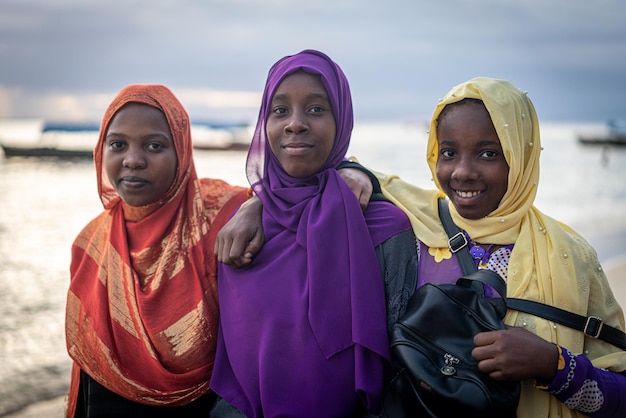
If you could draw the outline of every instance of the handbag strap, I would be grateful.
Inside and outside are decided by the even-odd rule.
[[[587,316],[580,315],[549,305],[529,300],[514,298],[507,298],[507,304],[509,308],[535,315],[583,332],[587,336],[603,340],[623,350],[626,350],[626,334],[620,330],[603,323],[601,318],[594,316]]]
[[[495,310],[498,314],[500,319],[504,318],[507,312],[506,283],[500,275],[492,270],[484,269],[480,269],[468,275],[463,276],[456,281],[456,286],[468,288],[472,287],[472,283],[477,282],[480,284],[480,294],[485,297],[485,288],[482,284],[486,284],[492,288],[497,294],[497,296],[492,294],[489,297],[484,298],[485,301],[492,305]],[[478,287],[473,289],[478,291]]]
[[[458,226],[453,221],[450,214],[448,202],[447,198],[438,198],[439,217],[449,238],[448,245],[451,252],[457,256],[460,265],[464,276],[457,280],[457,284],[462,284],[467,285],[467,281],[474,280],[482,282],[490,286],[497,292],[500,297],[501,302],[497,303],[493,301],[494,305],[503,318],[507,310],[506,299],[506,282],[496,273],[490,270],[477,269],[475,264],[469,252],[469,244],[466,236]]]
[[[452,219],[449,211],[448,200],[445,198],[439,198],[438,201],[439,216],[443,226],[449,238],[448,243],[449,248],[452,253],[457,255],[463,274],[468,275],[477,270],[473,260],[469,252],[469,244],[465,235]]]
[[[506,301],[506,283],[499,274],[491,270],[485,269],[480,269],[463,276],[457,280],[456,284],[466,287],[470,286],[471,281],[477,281],[488,285],[495,290],[500,298]]]
[[[594,316],[583,316],[549,305],[538,302],[516,298],[506,298],[508,308],[524,312],[544,318],[582,332],[589,337],[600,339],[626,351],[626,334],[620,330],[603,323],[601,318]],[[477,270],[469,252],[468,239],[453,221],[450,214],[447,199],[439,198],[438,202],[440,219],[450,239],[448,241],[451,252],[457,255],[460,264],[464,275],[468,275]],[[499,288],[491,284],[496,290]]]

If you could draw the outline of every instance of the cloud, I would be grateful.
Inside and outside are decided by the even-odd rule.
[[[181,0],[176,2],[161,0],[4,0],[0,5],[0,84],[14,94],[0,106],[1,116],[55,111],[44,106],[55,96],[76,96],[76,102],[64,104],[76,118],[89,113],[102,104],[90,104],[90,96],[110,96],[129,83],[162,83],[178,91],[214,92],[204,98],[231,91],[236,98],[243,92],[261,92],[268,69],[280,57],[309,47],[325,51],[340,64],[350,79],[357,117],[406,119],[427,118],[436,102],[451,86],[479,74],[509,79],[529,91],[547,118],[604,118],[606,112],[626,114],[626,107],[618,91],[626,88],[626,3],[621,0],[529,0],[522,2],[495,0],[420,2],[413,0],[341,0],[309,2],[286,0]],[[210,107],[215,113],[227,114],[229,109]],[[584,109],[574,104],[593,99]]]
[[[36,92],[21,89],[0,86],[0,118],[35,118],[42,117],[49,120],[68,122],[99,122],[107,106],[115,96],[116,92],[101,93],[69,93],[60,91]],[[261,98],[260,93],[254,92],[230,91],[219,91],[206,89],[172,88],[174,92],[186,109],[193,120],[205,122],[250,122],[256,114]]]
[[[106,107],[113,97],[112,95],[100,93],[89,94],[85,93],[53,91],[39,92],[28,91],[22,88],[0,86],[0,117],[7,118],[36,118],[41,117],[54,120],[68,121],[99,121]]]

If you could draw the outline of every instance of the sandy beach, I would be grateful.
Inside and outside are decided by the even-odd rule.
[[[31,405],[20,411],[3,416],[9,418],[60,418],[64,417],[64,397],[59,397],[44,401]],[[626,307],[626,278],[624,274],[626,270],[626,254],[622,256],[614,258],[605,263],[604,267],[614,292],[622,307]]]

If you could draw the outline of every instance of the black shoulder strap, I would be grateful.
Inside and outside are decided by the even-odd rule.
[[[466,237],[460,229],[453,221],[450,214],[448,204],[448,200],[444,198],[438,198],[439,217],[449,238],[448,244],[451,252],[457,255],[462,270],[465,275],[471,274],[472,272],[476,271],[476,267],[469,252],[468,243]]]
[[[515,298],[506,298],[507,308],[532,314],[583,332],[585,335],[603,340],[621,349],[626,351],[626,334],[620,330],[603,323],[602,319],[594,316],[587,317],[538,302]],[[438,203],[440,219],[449,237],[449,246],[451,251],[457,255],[464,275],[468,275],[477,270],[469,252],[467,239],[460,229],[454,223],[449,212],[447,199],[440,198]]]
[[[532,314],[583,332],[585,335],[603,340],[614,345],[622,350],[626,350],[626,334],[620,330],[611,326],[604,324],[601,318],[593,316],[586,317],[555,307],[538,302],[523,299],[513,298],[507,298],[507,306],[512,309]]]
[[[501,299],[506,299],[506,283],[502,277],[497,273],[491,270],[485,269],[480,269],[468,274],[463,276],[457,280],[457,284],[463,285],[463,282],[479,281],[480,282],[488,285],[496,291]]]

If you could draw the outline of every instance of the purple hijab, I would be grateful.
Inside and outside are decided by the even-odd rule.
[[[307,50],[279,60],[269,72],[256,129],[248,155],[247,172],[250,183],[263,203],[263,225],[266,236],[265,246],[250,267],[239,271],[221,265],[218,275],[221,321],[216,361],[211,386],[221,396],[250,416],[349,416],[361,405],[373,410],[378,407],[389,353],[383,281],[374,248],[389,237],[411,228],[405,215],[390,204],[374,201],[363,216],[358,201],[335,169],[347,153],[353,124],[353,112],[348,82],[340,68],[328,56],[316,51]],[[337,128],[334,146],[328,159],[317,173],[307,178],[293,178],[284,171],[268,145],[265,127],[273,95],[281,80],[297,71],[319,74],[329,96]]]

